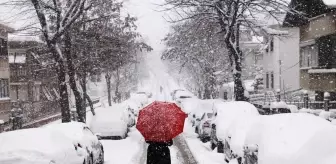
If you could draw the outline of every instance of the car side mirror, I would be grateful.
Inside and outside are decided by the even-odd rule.
[[[97,140],[101,140],[101,134],[100,133],[96,133],[95,136],[99,139]]]

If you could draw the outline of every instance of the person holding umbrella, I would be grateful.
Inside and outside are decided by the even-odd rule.
[[[147,164],[171,164],[171,160],[170,151],[168,147],[173,145],[173,140],[171,140],[167,142],[161,142],[145,141],[149,144],[147,152]]]
[[[147,164],[171,164],[171,160],[170,155],[169,146],[173,145],[173,139],[178,135],[183,132],[185,118],[188,116],[174,103],[160,102],[156,101],[151,104],[141,110],[140,110],[138,119],[136,127],[139,131],[144,137],[147,143],[149,144],[148,148],[147,159]]]

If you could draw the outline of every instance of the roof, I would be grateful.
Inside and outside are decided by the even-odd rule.
[[[286,27],[290,27],[297,26],[295,27],[301,26],[307,23],[309,18],[312,18],[323,14],[328,13],[336,9],[336,1],[334,0],[292,0],[289,5],[289,8],[293,9],[291,10],[293,11],[287,12],[283,25]],[[303,13],[301,14],[298,13]]]

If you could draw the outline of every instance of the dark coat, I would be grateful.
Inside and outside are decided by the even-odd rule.
[[[147,154],[147,164],[171,164],[171,160],[170,151],[168,147],[169,145],[170,147],[173,143],[173,141],[167,142],[153,142],[147,141],[147,143],[149,143]]]

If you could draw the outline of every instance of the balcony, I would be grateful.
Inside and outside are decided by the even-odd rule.
[[[301,69],[300,72],[300,83],[301,87],[307,90],[318,91],[336,92],[336,68],[326,69],[321,68],[315,69],[317,68],[312,68],[310,69]]]

